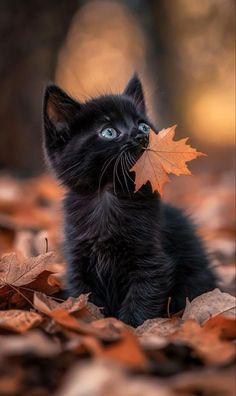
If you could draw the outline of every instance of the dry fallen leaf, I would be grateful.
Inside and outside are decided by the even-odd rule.
[[[6,311],[0,311],[0,328],[9,330],[20,333],[24,332],[35,326],[39,325],[42,321],[42,316],[37,313],[29,311],[17,310],[8,310]]]
[[[170,319],[168,318],[162,318],[150,319],[146,320],[143,324],[136,328],[135,333],[139,336],[155,335],[162,336],[168,336],[173,333],[179,328],[181,320],[178,318],[174,317]]]
[[[185,138],[178,141],[173,140],[175,133],[176,125],[169,128],[161,130],[158,134],[151,130],[149,137],[149,144],[142,155],[130,170],[135,172],[135,192],[139,190],[143,185],[150,181],[153,192],[158,191],[162,196],[163,192],[163,185],[169,181],[168,173],[172,173],[178,175],[182,174],[191,175],[190,171],[187,167],[186,162],[194,159],[200,156],[206,155],[200,152],[199,152],[186,143],[189,138]]]
[[[61,302],[58,302],[52,298],[44,294],[39,292],[35,292],[34,295],[34,307],[41,312],[42,312],[47,315],[50,315],[52,311],[53,311],[59,308],[60,309],[64,309],[70,313],[80,310],[86,306],[88,302],[88,294],[81,294],[78,298],[70,297],[66,300]]]
[[[88,295],[82,295],[76,299],[70,298],[62,303],[58,303],[46,296],[41,293],[35,293],[34,298],[34,304],[35,308],[44,313],[55,321],[59,325],[63,328],[79,334],[92,335],[102,340],[107,341],[114,341],[120,339],[121,337],[120,331],[117,331],[117,328],[109,326],[108,318],[90,322],[95,319],[93,313],[90,313],[86,308],[86,303],[89,304],[87,301]],[[86,309],[82,316],[82,320],[72,315],[73,311],[76,315],[76,313],[84,310]],[[89,315],[90,320],[87,319]],[[83,316],[85,316],[85,320],[84,320]]]
[[[58,287],[60,289],[64,289],[64,283],[63,285],[64,275],[65,270],[60,270],[62,271],[58,271],[49,275],[47,280],[49,285],[53,287]]]
[[[194,319],[200,324],[201,324],[211,317],[218,315],[222,313],[227,314],[231,314],[235,312],[236,304],[236,298],[230,294],[221,292],[219,289],[214,289],[214,290],[203,294],[197,297],[191,301],[191,304],[187,299],[187,303],[182,317],[183,320]]]
[[[122,334],[122,339],[112,344],[108,347],[104,351],[102,356],[113,360],[129,367],[140,368],[144,368],[147,364],[147,360],[144,353],[141,349],[136,336],[129,329],[124,327]]]
[[[214,365],[221,364],[226,364],[234,361],[236,355],[236,351],[235,346],[233,343],[221,340],[220,337],[220,329],[216,331],[212,331],[207,326],[202,328],[195,320],[189,319],[183,323],[179,330],[172,334],[169,339],[177,342],[182,341],[186,343],[193,348],[195,354],[206,364]]]
[[[96,319],[100,319],[104,317],[103,316],[100,309],[92,303],[88,302],[89,294],[81,294],[78,298],[70,297],[64,301],[59,302],[52,298],[44,294],[39,292],[35,292],[33,299],[33,304],[36,309],[41,312],[53,318],[54,311],[59,310],[67,311],[68,315],[69,314],[73,313],[73,316],[86,322],[91,322]],[[55,314],[56,315],[54,319],[57,320],[57,311]]]
[[[42,254],[35,257],[26,258],[19,253],[11,253],[3,256],[0,260],[0,309],[6,309],[7,307],[18,308],[26,308],[29,303],[31,303],[34,291],[38,290],[50,295],[58,291],[59,287],[56,285],[49,285],[48,278],[52,271],[48,266],[51,262],[55,261],[55,254],[51,251],[50,253]]]
[[[174,318],[164,318],[148,319],[141,325],[135,329],[135,333],[138,337],[140,343],[144,350],[160,349],[169,344],[168,337],[178,329],[182,321],[178,318],[172,317]]]
[[[8,254],[2,257],[0,261],[0,288],[8,285],[19,286],[26,285],[32,282],[36,279],[38,275],[47,269],[47,265],[54,260],[55,260],[55,256],[53,252],[49,252],[35,257],[28,258],[24,258],[22,255],[14,253]]]
[[[227,340],[232,340],[236,339],[236,318],[232,316],[233,317],[230,317],[222,315],[218,315],[211,318],[207,320],[204,324],[204,329],[208,331],[217,333],[220,339]]]

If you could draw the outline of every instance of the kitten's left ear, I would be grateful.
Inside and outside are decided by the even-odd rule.
[[[144,95],[143,91],[142,84],[137,74],[135,73],[129,81],[123,93],[125,95],[132,97],[132,98],[141,110],[144,114],[145,112],[145,102]]]
[[[66,94],[65,92],[55,85],[51,85],[46,88],[44,99],[44,121],[45,139],[46,147],[55,147],[64,143],[68,138],[70,134],[70,128],[73,122],[76,115],[81,107],[80,103],[76,101]]]

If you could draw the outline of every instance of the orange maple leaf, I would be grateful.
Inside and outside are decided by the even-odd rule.
[[[149,137],[149,144],[148,146],[142,155],[130,170],[135,172],[135,193],[148,181],[150,181],[153,192],[158,191],[162,196],[163,192],[163,185],[169,181],[168,173],[172,173],[178,175],[182,174],[191,175],[190,171],[187,167],[186,162],[194,159],[200,156],[205,156],[206,154],[199,152],[186,143],[189,138],[184,138],[177,141],[173,140],[175,133],[176,125],[175,125],[166,129],[162,129],[158,134],[151,130]]]

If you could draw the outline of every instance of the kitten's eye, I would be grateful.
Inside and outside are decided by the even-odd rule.
[[[138,128],[140,131],[146,134],[148,134],[150,130],[150,126],[145,123],[141,122],[140,124],[139,122]]]
[[[103,138],[110,139],[116,139],[114,138],[118,137],[118,132],[113,128],[109,127],[104,129],[100,132],[100,134]]]

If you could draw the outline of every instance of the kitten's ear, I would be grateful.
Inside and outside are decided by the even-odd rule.
[[[44,120],[45,140],[46,148],[51,148],[60,146],[64,144],[69,139],[70,135],[70,128],[76,115],[82,106],[76,101],[67,95],[65,92],[55,85],[51,85],[46,88],[44,99]]]
[[[124,94],[128,96],[132,97],[135,102],[139,107],[144,114],[145,112],[145,102],[144,95],[143,91],[142,84],[137,74],[135,73],[129,81],[123,93]]]

